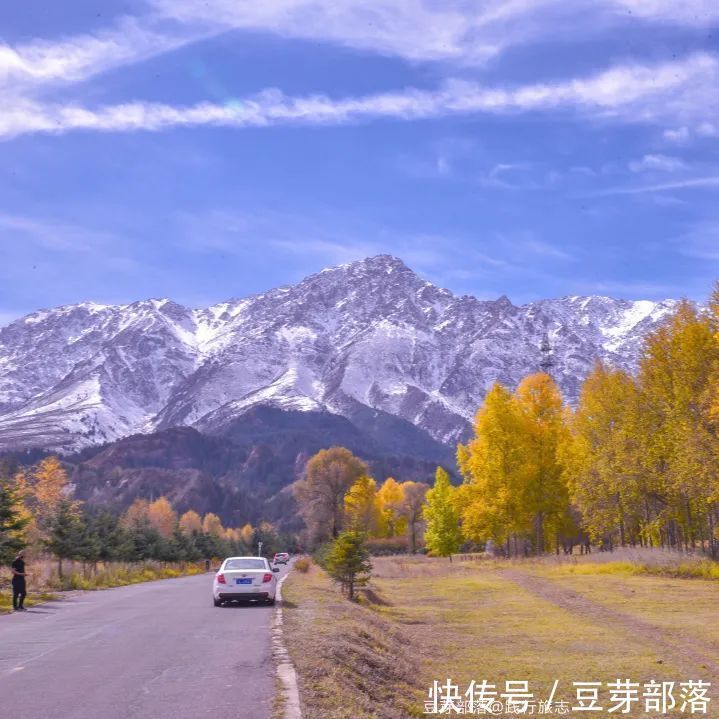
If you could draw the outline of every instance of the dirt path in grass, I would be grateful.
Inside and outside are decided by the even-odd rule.
[[[695,639],[688,639],[677,632],[669,631],[649,622],[602,605],[573,590],[559,586],[550,580],[513,569],[508,569],[497,572],[504,578],[511,580],[530,593],[576,615],[585,620],[597,623],[603,623],[614,629],[626,629],[628,638],[638,639],[650,644],[656,651],[657,655],[692,672],[692,676],[686,678],[711,680],[714,685],[719,684],[719,658],[715,647]]]

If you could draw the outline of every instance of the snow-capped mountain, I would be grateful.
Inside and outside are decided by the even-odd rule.
[[[642,339],[673,309],[675,302],[624,301],[603,297],[570,297],[515,306],[505,296],[493,302],[455,295],[422,279],[396,258],[383,255],[321,271],[292,286],[194,311],[167,300],[149,300],[114,307],[87,303],[36,312],[0,329],[0,448],[37,447],[68,451],[138,433],[187,424],[211,433],[255,405],[269,405],[284,409],[326,411],[353,419],[379,411],[403,419],[449,445],[464,437],[488,387],[497,379],[513,388],[525,374],[539,370],[543,337],[547,334],[553,355],[553,373],[569,400],[575,400],[582,380],[598,358],[628,369],[635,368]]]

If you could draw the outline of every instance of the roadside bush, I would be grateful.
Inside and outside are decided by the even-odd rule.
[[[303,558],[297,559],[294,563],[294,568],[300,572],[305,573],[309,570],[310,566],[310,560],[304,556]]]

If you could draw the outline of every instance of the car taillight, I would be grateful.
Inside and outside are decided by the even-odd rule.
[[[218,583],[222,584],[226,584],[226,582],[224,574],[218,574],[216,577]]]
[[[271,573],[265,573],[263,576],[263,583],[266,583],[271,581],[273,577],[273,574]]]

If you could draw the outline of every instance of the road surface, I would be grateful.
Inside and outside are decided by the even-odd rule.
[[[0,617],[0,704],[2,716],[11,719],[194,719],[205,717],[228,719],[269,719],[275,692],[275,678],[271,650],[272,607],[255,605],[213,607],[211,597],[212,573],[93,592],[82,592],[71,598],[37,606],[26,612]]]

